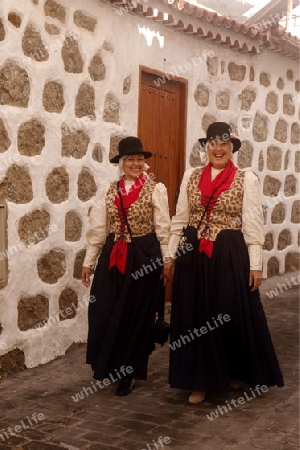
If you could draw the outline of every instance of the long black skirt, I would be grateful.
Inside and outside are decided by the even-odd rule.
[[[91,365],[95,379],[102,380],[116,374],[122,366],[133,368],[135,377],[139,379],[146,379],[149,355],[153,349],[153,328],[155,319],[156,301],[160,274],[153,275],[150,271],[147,276],[136,276],[136,280],[131,274],[135,274],[134,265],[134,253],[132,244],[128,243],[126,271],[124,275],[115,267],[108,269],[111,251],[114,243],[114,235],[110,233],[103,247],[95,272],[90,295],[96,297],[96,301],[89,304],[88,315],[88,337],[86,363]],[[138,239],[147,241],[147,236]]]
[[[184,267],[175,266],[171,319],[170,358],[170,372],[169,379],[171,387],[199,391],[224,392],[230,390],[230,380],[235,379],[243,381],[251,387],[258,385],[270,386],[274,385],[283,386],[283,378],[274,349],[258,290],[251,292],[249,285],[249,273],[250,269],[248,251],[241,231],[225,230],[219,233],[214,245],[212,258],[208,258],[206,254],[197,251],[192,265]]]

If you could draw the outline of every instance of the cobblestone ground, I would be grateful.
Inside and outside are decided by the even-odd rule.
[[[291,279],[291,274],[279,277],[274,277],[264,282],[261,292],[269,325],[285,379],[285,386],[281,388],[270,388],[265,394],[250,400],[213,420],[209,420],[207,415],[233,399],[244,396],[245,389],[217,397],[210,396],[199,406],[188,405],[186,392],[169,388],[167,381],[168,371],[168,346],[160,347],[151,356],[148,381],[139,382],[134,391],[127,398],[114,396],[115,384],[91,394],[88,390],[83,399],[75,402],[72,398],[75,394],[92,385],[91,370],[85,363],[85,345],[75,349],[55,361],[14,375],[0,383],[0,450],[93,450],[222,450],[236,449],[247,450],[263,449],[292,450],[299,448],[298,431],[298,297],[299,291],[297,285],[270,300],[266,293],[277,285]],[[20,425],[13,437],[9,431]],[[253,398],[248,390],[248,398]]]

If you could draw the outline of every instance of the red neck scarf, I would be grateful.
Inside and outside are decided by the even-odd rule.
[[[238,170],[231,160],[229,161],[223,170],[217,175],[213,181],[211,179],[211,171],[212,167],[211,162],[206,166],[203,171],[198,184],[198,187],[201,192],[201,203],[206,210],[206,219],[209,227],[209,221],[212,208],[214,207],[219,197],[222,193],[230,188],[236,172]],[[199,252],[205,252],[208,257],[212,257],[213,247],[213,242],[206,238],[202,237],[199,242]]]
[[[122,211],[121,203],[120,198],[118,191],[117,191],[115,196],[114,203],[118,209],[118,213],[121,224],[120,229],[121,237],[115,242],[111,252],[110,259],[109,269],[115,265],[123,275],[125,273],[127,258],[127,243],[124,239],[123,235],[126,228],[126,224],[124,219],[124,215]],[[119,191],[122,197],[125,215],[127,215],[129,207],[139,198],[139,196],[142,188],[147,179],[147,175],[143,172],[131,187],[127,194],[125,188],[124,175],[121,179],[119,183]]]

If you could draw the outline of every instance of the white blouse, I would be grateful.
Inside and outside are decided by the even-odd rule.
[[[95,198],[89,214],[89,228],[86,237],[88,245],[85,258],[83,264],[84,267],[94,269],[98,258],[104,244],[106,238],[109,233],[109,223],[106,208],[106,195],[109,188],[110,184],[101,186]],[[170,230],[170,222],[168,201],[167,190],[164,184],[158,182],[153,189],[152,198],[154,209],[154,217],[155,231],[161,247],[162,257],[166,254]],[[129,180],[125,180],[125,189],[127,193],[134,181]]]
[[[251,172],[245,172],[244,185],[244,191],[242,211],[242,229],[244,238],[248,249],[250,261],[250,270],[262,270],[262,246],[264,242],[263,223],[264,223],[261,200],[259,190],[259,182],[257,177]],[[170,257],[174,257],[178,246],[183,227],[187,226],[189,222],[188,197],[187,194],[187,184],[191,175],[195,168],[187,170],[184,174],[180,189],[180,192],[176,209],[176,213],[171,222],[171,235],[166,255]],[[222,169],[216,169],[212,168],[212,179],[214,179]]]

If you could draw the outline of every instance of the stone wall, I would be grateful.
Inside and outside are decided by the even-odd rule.
[[[243,147],[235,159],[240,168],[252,170],[259,176],[265,206],[266,236],[264,256],[265,275],[269,276],[297,268],[299,209],[297,174],[299,170],[299,100],[299,83],[296,63],[272,53],[252,57],[210,44],[176,32],[139,16],[123,13],[108,5],[95,0],[80,1],[52,0],[2,0],[0,8],[0,196],[6,199],[8,206],[8,284],[0,293],[0,376],[5,376],[12,371],[46,362],[64,353],[73,342],[83,342],[86,338],[86,313],[88,292],[80,283],[80,272],[84,254],[88,210],[98,186],[116,178],[117,171],[109,162],[121,137],[137,133],[139,78],[139,64],[163,71],[181,66],[197,58],[197,63],[180,75],[188,80],[189,93],[187,111],[186,166],[201,164],[202,156],[196,139],[204,134],[208,125],[215,119],[229,121],[243,140]]]

